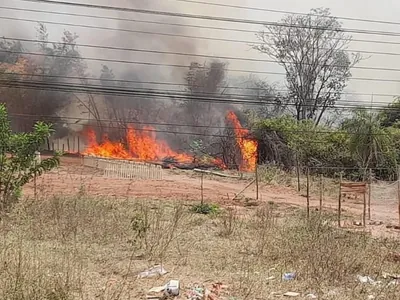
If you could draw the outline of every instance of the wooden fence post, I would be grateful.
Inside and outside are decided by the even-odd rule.
[[[366,227],[366,220],[367,208],[366,191],[367,190],[364,190],[363,197],[363,219],[362,217],[363,226]]]
[[[203,186],[203,181],[204,173],[201,173],[201,202],[202,206],[204,203],[204,199]]]
[[[309,167],[307,167],[307,216],[308,220],[310,216],[310,178]]]
[[[297,178],[298,192],[302,191],[301,190],[300,177],[300,170],[298,158],[298,156],[296,153],[296,172]]]
[[[260,199],[259,198],[259,185],[258,170],[258,164],[256,164],[255,169],[255,175],[256,191],[256,200]]]
[[[338,206],[338,226],[341,227],[341,211],[342,193],[341,189],[342,179],[342,173],[340,173],[339,189]]]
[[[324,175],[320,174],[319,183],[320,190],[320,194],[319,205],[320,213],[322,213],[323,201],[323,187],[324,189],[323,182],[323,176]]]
[[[371,202],[372,186],[372,171],[373,170],[369,169],[369,173],[368,188],[368,220],[371,220]]]
[[[398,210],[399,222],[399,226],[400,224],[400,166],[398,166],[397,176],[398,190]]]

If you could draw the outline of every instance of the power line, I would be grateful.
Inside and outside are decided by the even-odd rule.
[[[25,2],[39,3],[57,5],[61,5],[96,9],[109,10],[125,12],[132,12],[146,14],[168,16],[185,18],[206,20],[226,22],[258,25],[269,26],[274,26],[294,28],[314,29],[336,31],[322,27],[304,26],[299,26],[286,24],[275,22],[269,22],[257,20],[240,19],[236,18],[222,17],[217,17],[205,15],[186,14],[184,13],[166,12],[143,9],[131,8],[127,8],[112,6],[97,5],[93,4],[62,1],[42,0],[18,0]],[[376,31],[353,29],[343,28],[339,31],[344,32],[366,34],[374,35],[391,36],[395,36],[399,37],[400,33],[396,32],[380,31]]]
[[[144,98],[145,97],[155,98],[156,97],[161,99],[163,98],[178,101],[188,101],[188,100],[207,103],[234,104],[250,105],[265,106],[269,104],[276,106],[278,104],[274,101],[265,101],[261,100],[255,101],[254,98],[244,97],[239,97],[235,98],[223,96],[223,97],[216,95],[212,97],[199,95],[189,95],[185,93],[170,92],[147,89],[129,89],[115,88],[92,85],[77,85],[58,83],[54,84],[41,82],[8,80],[0,80],[0,86],[8,88],[21,88],[43,90],[61,92],[84,93],[102,95],[127,96]],[[327,108],[338,109],[350,109],[354,108],[367,110],[392,111],[396,111],[400,109],[390,107],[356,106],[352,105],[344,106],[336,106],[338,105]],[[280,105],[281,109],[290,106],[296,106],[295,102]],[[304,104],[303,107],[313,107],[313,105]]]
[[[80,121],[94,121],[98,122],[119,123],[119,121],[114,119],[102,119],[104,118],[93,120],[95,119],[73,117],[69,116],[54,116],[46,115],[24,114],[19,114],[13,113],[8,116],[26,119],[30,119],[37,118],[33,120],[45,119],[46,120],[53,120],[57,123],[61,124],[65,124],[86,126],[90,126],[93,124],[79,124]],[[228,129],[232,130],[236,127],[224,126],[212,126],[208,125],[188,124],[171,123],[151,122],[146,122],[134,121],[122,120],[126,126],[116,125],[111,126],[114,128],[126,129],[128,125],[160,126],[183,127],[193,128],[216,129]],[[354,135],[381,136],[386,134],[376,133],[363,133],[341,130],[343,131],[315,130],[282,130],[282,132],[289,133],[296,133],[319,134],[334,134],[340,132],[346,133],[350,135]],[[249,131],[253,129],[243,126],[242,129]],[[60,120],[66,120],[71,121],[70,123]],[[174,132],[173,133],[181,133],[181,131]],[[272,131],[280,131],[278,130],[269,130]],[[214,136],[214,134],[210,134],[210,136]],[[148,130],[153,131],[153,128]],[[191,134],[190,132],[185,134]],[[157,129],[154,129],[155,130],[157,133]],[[169,132],[168,130],[165,132]]]
[[[202,25],[184,24],[158,21],[140,20],[136,20],[129,18],[102,16],[91,15],[75,13],[71,13],[50,11],[33,9],[8,7],[0,6],[0,9],[5,9],[17,11],[45,13],[54,15],[73,16],[91,18],[105,20],[112,20],[128,22],[168,26],[175,26],[187,28],[210,29],[215,30],[250,33],[259,33],[259,30],[252,30],[211,26]],[[110,30],[116,31],[138,33],[161,35],[168,35],[163,33],[149,32],[119,28],[114,28],[81,24],[80,24],[46,21],[12,17],[6,17],[2,16],[0,19],[11,20],[58,25],[65,25],[75,27]],[[191,38],[220,41],[229,42],[233,42],[251,44],[249,43],[257,44],[257,42],[240,40],[217,38],[194,36],[180,35],[176,35],[176,37]],[[359,39],[352,38],[351,41],[357,42],[383,44],[400,45],[400,42]],[[359,52],[355,50],[347,50],[350,51]],[[343,40],[339,38],[335,38],[338,40]],[[376,52],[376,54],[381,54],[380,52]]]
[[[134,52],[140,52],[157,54],[161,54],[183,56],[217,59],[233,60],[244,61],[259,62],[270,63],[278,63],[277,61],[269,59],[260,59],[240,57],[224,56],[220,56],[200,54],[179,52],[166,51],[145,49],[131,48],[124,47],[106,46],[86,44],[76,43],[71,43],[51,41],[33,39],[29,39],[9,37],[3,37],[4,40],[8,40],[24,42],[37,43],[43,43],[58,44],[75,46],[87,48],[101,49],[114,50]],[[370,70],[381,71],[390,71],[399,72],[400,70],[399,68],[386,68],[354,66],[352,69]],[[345,67],[342,65],[333,64],[331,65],[327,64],[326,67]],[[393,53],[393,55],[400,56],[400,53]],[[304,65],[313,65],[310,63],[304,63]],[[293,64],[295,63],[289,62],[283,62],[289,64]],[[382,52],[378,54],[387,54]]]
[[[27,54],[27,55],[40,56],[57,57],[62,58],[96,61],[104,62],[121,63],[143,65],[168,67],[183,68],[187,69],[189,65],[173,64],[158,63],[138,61],[121,60],[100,58],[86,57],[49,54],[31,52],[19,51],[0,50],[0,53]],[[286,76],[286,73],[281,72],[259,71],[254,70],[232,69],[225,69],[226,71],[242,73],[259,74],[264,74],[275,75]],[[371,78],[357,77],[351,77],[350,80],[359,81],[365,81],[388,82],[392,82],[399,83],[400,80],[392,79]],[[202,68],[208,69],[210,68],[204,67],[197,67]]]
[[[157,81],[143,81],[137,80],[115,79],[102,78],[88,77],[82,77],[62,75],[47,75],[43,74],[23,73],[3,73],[3,75],[9,75],[25,77],[37,77],[49,79],[55,78],[62,79],[84,80],[93,81],[104,81],[114,83],[126,83],[141,84],[158,85],[173,86],[190,87],[190,85],[186,83],[163,82]],[[258,87],[250,87],[230,86],[217,86],[217,88],[222,89],[228,90],[232,89],[237,90],[253,90],[262,92],[264,90],[269,93],[269,90]],[[271,93],[263,96],[259,96],[259,98],[265,98],[277,96],[273,94],[273,92],[280,93],[288,93],[290,90],[281,90],[272,88]],[[371,97],[371,94],[367,93],[345,92],[341,92],[340,95],[351,95],[366,96]],[[255,98],[257,96],[253,94],[245,94],[241,93],[239,94],[225,93],[222,95],[229,96],[247,96]],[[390,97],[392,98],[400,96],[396,94],[378,94],[374,93],[374,96],[385,97]],[[200,93],[204,96],[208,95],[215,96],[216,93],[204,91]],[[386,102],[374,101],[374,104],[381,104],[385,105],[389,103]],[[360,102],[358,101],[354,101],[346,100],[345,99],[346,103],[351,102]],[[182,92],[182,90],[167,90],[172,91]],[[116,87],[114,86],[107,86],[101,85],[104,87]],[[196,87],[204,87],[206,86],[196,85]],[[1,63],[0,68],[1,70]]]
[[[312,13],[302,13],[283,10],[272,9],[253,7],[244,6],[228,4],[219,4],[205,1],[185,0],[175,0],[173,1],[191,3],[205,5],[223,7],[242,9],[250,10],[255,11],[272,12],[273,13],[288,14],[306,16],[319,16]],[[343,17],[341,16],[337,17],[332,16],[332,18],[346,20],[363,22],[383,24],[396,25],[400,25],[400,22],[386,21],[380,20],[366,19],[350,17]]]

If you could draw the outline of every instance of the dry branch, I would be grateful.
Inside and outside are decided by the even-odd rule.
[[[249,187],[257,180],[255,179],[254,179],[247,185],[237,194],[235,196],[232,200],[236,200],[239,195],[240,195]]]
[[[208,174],[214,175],[222,177],[231,178],[239,179],[242,177],[238,176],[235,176],[226,174],[213,171],[208,170],[204,170],[198,169],[197,170],[196,168],[192,170],[199,173]]]

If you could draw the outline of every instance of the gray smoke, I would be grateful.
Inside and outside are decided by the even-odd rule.
[[[77,47],[83,57],[92,57],[104,59],[127,61],[123,63],[113,62],[86,61],[87,68],[86,73],[90,77],[130,81],[135,81],[135,83],[120,83],[108,80],[98,81],[88,81],[88,84],[101,84],[104,88],[115,87],[149,89],[157,89],[162,92],[184,92],[198,95],[198,92],[189,91],[187,87],[170,85],[154,85],[145,82],[165,82],[186,84],[185,78],[193,61],[208,68],[218,63],[188,56],[148,53],[128,49],[146,49],[155,51],[189,53],[196,54],[199,48],[207,48],[206,42],[173,35],[198,36],[199,30],[183,26],[194,20],[155,15],[147,15],[139,13],[83,9],[74,7],[37,5],[24,2],[19,4],[21,8],[42,9],[91,15],[115,17],[128,20],[114,20],[61,16],[57,15],[11,11],[9,16],[42,20],[121,29],[118,31],[46,24],[50,41],[59,41],[65,29],[80,36],[76,43],[125,48],[127,50],[113,50],[98,48]],[[151,97],[131,96],[119,97],[114,95],[102,96],[95,95],[93,99],[102,118],[114,120],[104,125],[120,125],[128,120],[145,124],[150,122],[169,123],[180,123],[199,126],[210,125],[223,126],[227,110],[232,107],[228,104],[201,104],[188,106],[179,99],[173,100],[162,97]],[[180,6],[174,2],[154,0],[118,0],[114,2],[85,0],[89,3],[131,8],[139,8],[151,10],[181,12]],[[221,64],[218,68],[211,68],[207,76],[207,70],[198,73],[205,74],[205,92],[212,98],[222,94],[227,83],[225,66]],[[11,23],[18,26],[11,26],[8,22],[3,24],[0,31],[3,36],[34,39],[37,35],[31,23]],[[57,114],[64,116],[87,118],[86,107],[75,100]],[[166,126],[155,126],[162,131],[194,132],[208,134],[217,134],[221,129]],[[166,138],[175,148],[185,148],[190,141],[196,137],[160,133],[156,135]],[[148,24],[152,22],[174,23],[182,26]],[[82,130],[81,122],[69,127],[76,131]],[[89,106],[89,97],[81,95],[81,101]],[[139,31],[169,34],[165,36],[138,32]],[[135,64],[128,61],[147,62],[155,65]],[[163,66],[163,64],[188,66],[185,68]],[[0,0],[1,5],[10,6],[9,1]],[[34,48],[34,44],[24,44],[26,49]],[[209,12],[196,10],[196,14],[209,14]],[[106,65],[107,74],[102,73]]]

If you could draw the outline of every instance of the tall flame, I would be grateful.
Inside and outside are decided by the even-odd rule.
[[[242,127],[237,117],[233,111],[229,111],[227,115],[227,119],[232,123],[236,138],[237,145],[238,145],[241,153],[242,159],[241,166],[240,164],[240,169],[244,171],[254,171],[257,163],[257,153],[258,145],[257,141],[248,138],[249,130]]]
[[[103,137],[103,141],[99,144],[95,133],[92,129],[87,129],[87,134],[88,146],[84,153],[102,157],[128,159],[136,159],[142,161],[159,161],[168,157],[172,157],[179,162],[184,163],[190,163],[193,161],[193,157],[184,153],[179,153],[172,150],[165,141],[161,141],[156,139],[154,128],[147,126],[140,131],[137,130],[132,127],[128,127],[125,138],[126,142],[126,145],[119,142],[111,142],[106,135]]]

